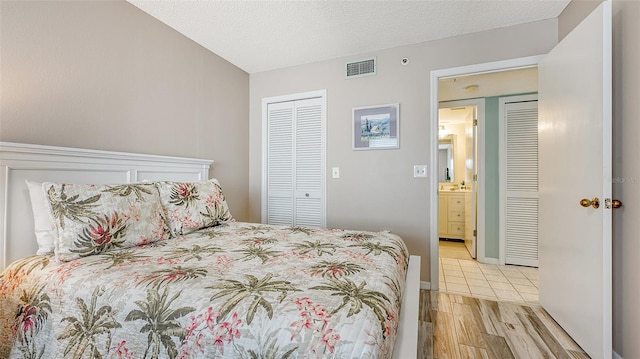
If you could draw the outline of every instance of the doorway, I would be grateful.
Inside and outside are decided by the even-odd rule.
[[[453,272],[458,271],[475,280],[473,271],[479,273],[486,269],[483,281],[508,275],[513,290],[516,282],[521,281],[524,289],[537,285],[537,271],[529,268],[497,267],[500,263],[499,232],[499,188],[497,179],[498,173],[498,124],[497,120],[493,123],[487,123],[483,120],[478,121],[477,132],[477,157],[463,161],[463,172],[469,163],[478,167],[470,184],[465,177],[458,176],[454,181],[459,188],[463,177],[465,187],[475,187],[477,193],[471,197],[477,204],[472,206],[469,212],[477,219],[473,247],[465,246],[473,261],[446,259],[444,264],[440,259],[441,227],[444,223],[440,211],[441,201],[436,200],[431,202],[432,223],[438,223],[438,229],[432,228],[431,239],[431,288],[447,290],[445,282],[440,283],[444,278],[445,265]],[[437,109],[456,103],[451,101],[461,99],[460,95],[451,92],[452,84],[465,90],[462,100],[483,100],[483,109],[478,111],[483,114],[487,111],[497,110],[498,96],[534,92],[525,86],[499,92],[490,89],[489,95],[472,82],[475,76],[499,76],[507,71],[514,72],[534,68],[541,57],[525,58],[437,71],[432,72],[432,112],[431,127],[433,144],[440,140],[438,134],[441,126]],[[434,173],[432,176],[433,194],[445,189],[438,180],[438,173]],[[528,293],[517,296],[527,301],[537,302],[537,286],[534,294]],[[487,150],[496,154],[495,162],[485,163]],[[484,109],[484,99],[490,97],[496,97],[491,99],[490,108]],[[491,290],[482,292],[476,287],[476,295],[489,296]],[[519,298],[508,298],[504,297],[499,299],[517,300]],[[432,159],[437,163],[436,155],[432,155]],[[520,81],[511,81],[514,86]],[[494,208],[494,211],[487,211],[487,208]],[[434,144],[431,152],[436,152]],[[439,169],[434,165],[432,169]]]
[[[534,66],[538,66],[540,122],[538,126],[540,207],[539,215],[540,296],[539,303],[549,314],[592,358],[608,358],[612,357],[612,329],[611,232],[612,202],[611,193],[612,141],[611,137],[612,101],[612,25],[611,2],[605,1],[583,20],[546,55],[433,71],[431,75],[431,119],[430,124],[431,162],[437,165],[437,125],[438,83],[440,78]],[[437,201],[430,200],[431,236],[431,279],[435,290],[439,287]],[[431,194],[437,193],[438,187],[434,164],[431,170]],[[600,197],[605,205],[600,206]]]
[[[522,106],[523,100],[533,99],[536,95],[510,96],[512,92],[535,92],[537,88],[537,72],[535,68],[523,70],[512,70],[489,75],[473,75],[455,79],[459,82],[475,82],[484,87],[491,83],[496,90],[482,92],[483,97],[474,99],[440,102],[438,125],[439,209],[439,233],[440,291],[495,300],[505,300],[533,304],[538,304],[538,269],[524,266],[505,266],[504,252],[511,253],[530,242],[522,242],[523,237],[537,242],[536,233],[528,231],[521,220],[523,214],[530,213],[517,202],[509,199],[515,195],[521,195],[523,191],[509,192],[511,197],[504,197],[506,187],[516,189],[523,176],[520,155],[524,154],[525,163],[536,158],[522,149],[536,148],[527,142],[521,127],[537,132],[537,118],[527,117],[516,111],[502,111],[509,106]],[[477,262],[477,246],[485,248],[485,240],[476,241],[477,216],[480,211],[484,218],[494,218],[499,214],[499,264],[492,264],[497,258],[484,258]],[[493,173],[486,169],[495,169],[498,162],[499,173],[508,173],[512,179],[507,187],[503,181],[504,176],[500,176],[500,201],[496,191],[491,191],[482,205],[478,207],[477,172],[484,170],[488,185],[483,187],[485,190],[495,184]],[[510,137],[509,146],[500,146],[501,150],[497,154],[493,145],[487,150],[484,142],[478,146],[486,149],[482,164],[488,168],[479,168],[477,152],[479,139],[483,141],[486,135],[492,145]],[[512,228],[502,218],[505,212],[512,215],[505,217],[519,221],[517,229],[505,232],[504,227]],[[491,111],[485,115],[485,99],[493,109],[497,99],[500,104],[500,112]],[[517,82],[525,84],[516,89],[498,85],[504,81]],[[510,164],[508,172],[502,162],[506,154]],[[494,222],[487,226],[484,222],[490,233],[496,232]],[[499,207],[499,211],[486,216],[490,209]],[[495,246],[495,239],[492,235],[487,242]],[[485,136],[476,136],[480,126]],[[532,264],[509,261],[508,264]],[[493,205],[485,209],[485,202]],[[486,131],[488,121],[491,132]],[[537,257],[537,250],[530,254]],[[531,102],[523,102],[530,108]],[[507,198],[507,206],[502,202]],[[530,166],[523,166],[527,171]]]
[[[439,106],[438,129],[438,177],[439,189],[438,198],[440,246],[445,247],[449,257],[462,259],[466,258],[473,259],[477,258],[477,254],[478,190],[477,186],[478,152],[478,124],[484,123],[484,98],[441,102]]]

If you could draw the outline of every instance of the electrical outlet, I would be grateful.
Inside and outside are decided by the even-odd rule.
[[[427,165],[414,165],[414,167],[413,174],[414,178],[425,177],[427,177]]]
[[[339,167],[333,167],[332,170],[332,178],[337,179],[335,178],[340,178],[340,172]]]

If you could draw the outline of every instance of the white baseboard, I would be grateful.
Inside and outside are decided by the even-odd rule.
[[[622,356],[621,356],[614,351],[613,352],[613,358],[616,359],[623,359]]]
[[[431,289],[431,284],[430,282],[422,281],[420,283],[420,289],[424,289],[428,290]]]

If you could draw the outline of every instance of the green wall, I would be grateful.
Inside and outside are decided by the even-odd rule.
[[[504,97],[532,94],[536,93],[521,93],[489,97],[485,98],[485,162],[484,162],[485,174],[485,257],[490,258],[499,258],[499,207],[500,203],[499,182],[500,177],[499,166],[499,128],[500,124],[499,113],[499,98]]]
[[[485,257],[492,258],[499,258],[499,153],[499,96],[485,98],[485,161],[484,165],[485,171]]]

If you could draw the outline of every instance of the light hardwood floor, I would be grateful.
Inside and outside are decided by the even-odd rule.
[[[419,359],[464,359],[468,358],[497,359],[527,359],[548,358],[579,359],[590,358],[540,306],[509,302],[489,300],[427,290],[420,290]]]

